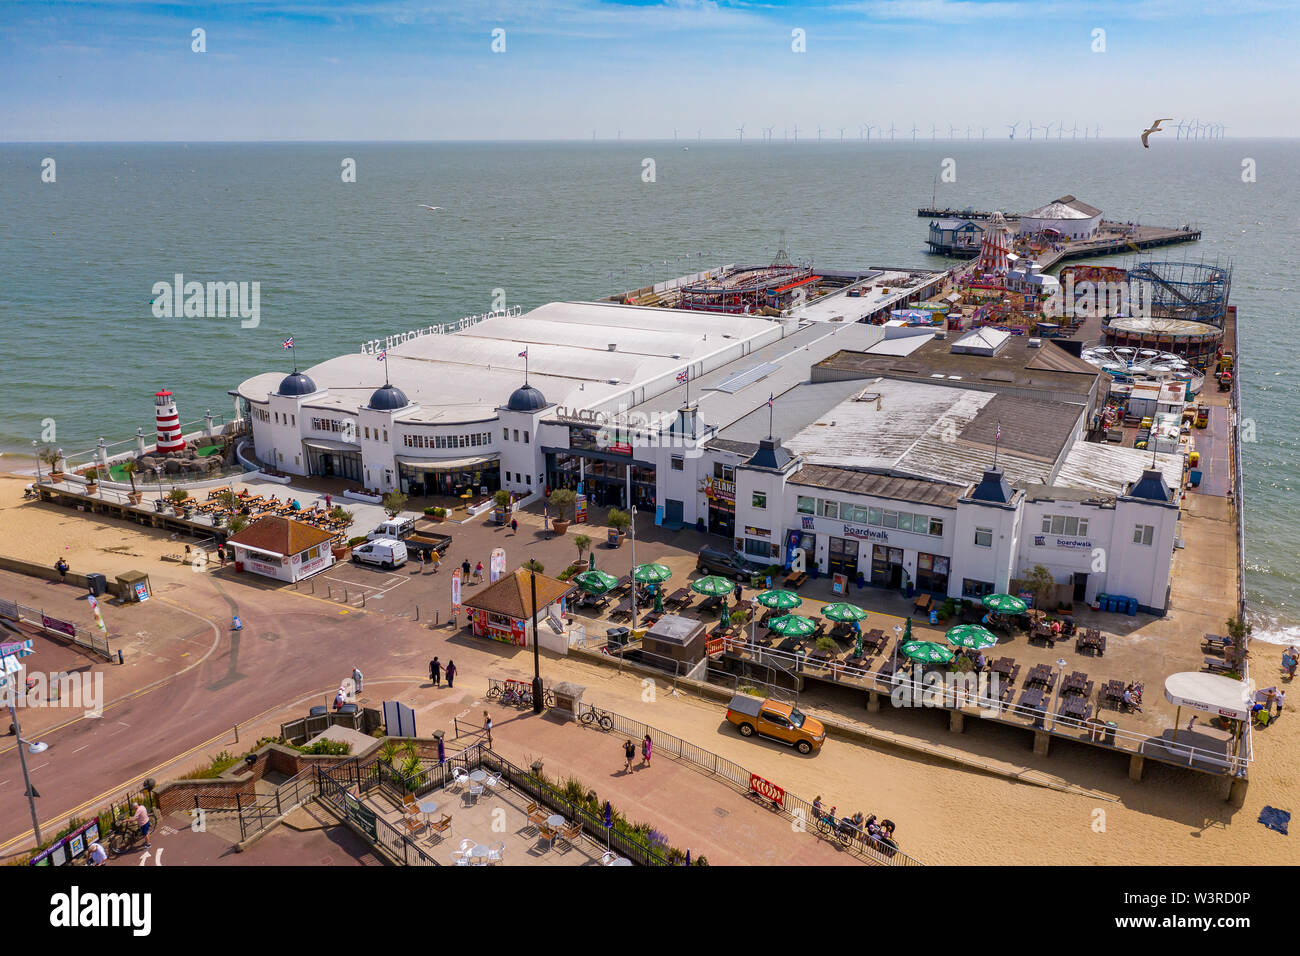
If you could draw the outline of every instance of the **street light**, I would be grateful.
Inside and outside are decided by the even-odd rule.
[[[24,749],[25,744],[27,751],[34,755],[42,753],[48,750],[48,744],[41,742],[33,742],[25,740],[22,736],[18,718],[11,695],[8,709],[10,714],[15,734],[19,742],[18,751],[32,819],[36,847],[43,843],[35,802],[36,791],[32,787]]]
[[[1055,730],[1059,720],[1059,716],[1056,711],[1056,704],[1059,700],[1060,696],[1060,691],[1065,679],[1064,669],[1067,665],[1067,661],[1061,657],[1056,662],[1060,672],[1059,673],[1054,695],[1052,709],[1053,715],[1052,730]]]
[[[536,593],[536,563],[529,563],[532,610],[532,621],[534,660],[534,677],[532,683],[533,709],[534,714],[541,714],[543,707],[543,685],[540,673],[540,657],[538,635],[538,613]]]

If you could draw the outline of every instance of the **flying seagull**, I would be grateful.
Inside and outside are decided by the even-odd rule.
[[[443,207],[433,206],[425,204],[418,204],[420,208],[424,208],[433,211],[439,210]]]
[[[1160,125],[1163,122],[1173,122],[1173,118],[1162,118],[1154,121],[1152,126],[1141,133],[1140,138],[1144,148],[1149,148],[1148,141],[1148,136],[1152,133],[1162,131]]]

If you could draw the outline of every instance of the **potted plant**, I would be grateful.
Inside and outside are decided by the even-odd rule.
[[[38,458],[49,466],[50,470],[50,477],[52,481],[57,482],[62,480],[64,474],[60,465],[62,458],[57,448],[47,447],[39,453]]]
[[[825,635],[817,639],[815,646],[815,650],[812,656],[818,659],[827,660],[835,655],[838,651],[838,646],[833,638]]]
[[[563,488],[552,491],[549,501],[555,512],[556,517],[553,522],[553,528],[556,534],[562,535],[566,533],[569,523],[569,514],[576,502],[576,493],[572,490]]]
[[[616,508],[611,508],[607,517],[609,529],[608,543],[610,547],[616,548],[620,547],[622,538],[631,522],[631,517],[629,513]]]
[[[386,514],[391,518],[396,518],[401,511],[405,506],[408,500],[406,495],[399,491],[391,491],[382,496],[382,506]]]
[[[99,475],[97,467],[91,467],[85,473],[85,477],[87,482],[86,487],[87,494],[93,495],[98,492],[98,481]]]
[[[128,494],[128,500],[133,505],[139,505],[142,500],[142,493],[138,491],[134,481],[134,475],[139,467],[138,462],[132,461],[127,461],[121,466],[123,471],[128,477],[131,486],[131,490]]]
[[[592,538],[584,533],[575,536],[573,542],[579,554],[575,566],[580,571],[583,563],[583,554],[592,546]]]
[[[188,499],[189,495],[185,490],[178,488],[174,488],[167,496],[172,504],[174,512],[177,516],[184,516],[188,508],[185,503]]]
[[[499,489],[494,493],[492,498],[494,506],[493,519],[497,525],[503,525],[509,520],[513,503],[513,497],[507,489]]]

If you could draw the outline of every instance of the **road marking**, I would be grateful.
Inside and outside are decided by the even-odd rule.
[[[74,755],[82,750],[86,749],[90,746],[87,744],[71,752]]]

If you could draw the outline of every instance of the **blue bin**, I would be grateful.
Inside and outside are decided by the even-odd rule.
[[[1100,610],[1106,610],[1107,602],[1109,598],[1109,595],[1099,592],[1095,599]]]
[[[1107,595],[1103,610],[1107,612],[1114,612],[1115,608],[1116,600],[1114,596]]]
[[[1137,614],[1138,606],[1138,601],[1134,598],[1128,598],[1127,612],[1129,616],[1134,616]]]

